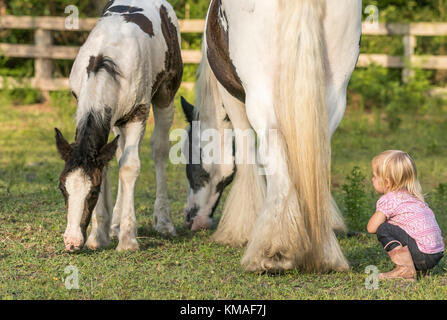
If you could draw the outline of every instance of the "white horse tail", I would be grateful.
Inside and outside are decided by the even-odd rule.
[[[328,118],[327,111],[323,35],[323,18],[326,0],[301,0],[297,1],[279,0],[279,19],[280,23],[279,40],[280,71],[277,91],[278,97],[275,104],[275,108],[280,130],[286,142],[288,155],[288,164],[292,185],[296,190],[291,190],[289,194],[296,194],[300,212],[295,213],[299,222],[299,213],[304,217],[305,229],[307,230],[311,246],[302,263],[304,268],[319,271],[326,269],[323,262],[324,251],[330,238],[331,222],[330,165],[330,139],[328,129]]]

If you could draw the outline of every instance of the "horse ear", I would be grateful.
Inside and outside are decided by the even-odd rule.
[[[194,119],[194,106],[187,102],[187,101],[182,95],[181,97],[181,102],[182,108],[188,122],[191,123]]]
[[[102,147],[97,158],[97,160],[98,164],[102,167],[107,165],[113,158],[116,152],[118,145],[119,136],[120,135],[116,136],[114,140]]]
[[[57,149],[61,157],[64,161],[67,161],[70,153],[72,150],[71,146],[63,136],[61,132],[56,127],[55,129],[55,136]]]

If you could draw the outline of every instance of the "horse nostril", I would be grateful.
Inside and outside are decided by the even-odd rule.
[[[190,214],[186,215],[185,219],[185,223],[190,229],[192,224],[192,223],[190,215],[188,215]]]

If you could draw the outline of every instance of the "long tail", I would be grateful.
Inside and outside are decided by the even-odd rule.
[[[304,269],[322,270],[323,245],[328,240],[331,222],[330,174],[330,141],[329,137],[325,82],[325,73],[322,36],[323,32],[322,23],[325,6],[325,0],[301,0],[297,1],[279,0],[280,21],[281,27],[279,35],[280,61],[281,65],[277,91],[278,97],[275,108],[280,130],[287,144],[289,173],[297,192],[299,206],[304,219],[312,247],[309,254],[304,262]]]

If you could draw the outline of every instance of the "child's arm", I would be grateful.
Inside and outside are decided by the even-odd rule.
[[[379,211],[377,211],[370,219],[367,225],[367,231],[372,234],[376,233],[377,230],[379,226],[387,220],[385,214]]]

